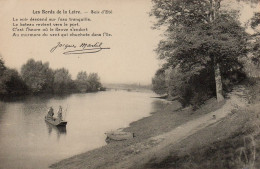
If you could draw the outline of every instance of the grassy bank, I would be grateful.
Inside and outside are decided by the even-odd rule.
[[[252,112],[243,110],[235,111],[234,114],[230,115],[222,121],[207,128],[203,129],[195,134],[190,136],[187,138],[176,144],[171,145],[161,150],[155,157],[145,164],[137,165],[133,168],[156,168],[201,169],[229,169],[248,168],[255,163],[259,166],[259,135],[258,131],[260,122]]]
[[[243,109],[234,110],[227,117],[215,124],[201,130],[178,143],[169,146],[160,151],[156,156],[147,163],[133,166],[136,168],[156,168],[189,169],[239,169],[237,168],[246,169],[253,169],[260,168],[260,102],[260,97],[259,95],[260,89],[259,83],[248,89],[251,97],[249,106]]]

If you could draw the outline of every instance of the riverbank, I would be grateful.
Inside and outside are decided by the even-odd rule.
[[[78,168],[100,168],[112,166],[117,163],[121,161],[122,157],[129,154],[138,153],[138,148],[131,150],[134,145],[140,144],[150,138],[170,131],[180,125],[189,121],[200,117],[206,114],[211,111],[214,111],[218,109],[223,106],[224,102],[218,104],[215,99],[211,99],[197,111],[192,111],[191,108],[180,109],[180,104],[177,102],[165,102],[158,111],[152,112],[151,116],[147,117],[135,122],[131,123],[129,127],[124,129],[124,131],[129,131],[134,132],[136,137],[134,139],[121,142],[114,142],[103,147],[81,154],[62,161],[58,163],[52,165],[51,168],[71,168],[69,169]]]
[[[254,143],[255,139],[250,140],[251,136],[255,131],[256,124],[260,124],[258,118],[254,118],[256,115],[257,105],[247,105],[247,98],[243,97],[245,90],[240,88],[239,90],[232,92],[226,102],[218,103],[213,99],[206,102],[201,108],[194,112],[189,108],[181,109],[177,102],[168,102],[162,109],[152,113],[152,115],[132,123],[129,127],[123,130],[134,132],[136,136],[134,139],[123,142],[115,142],[103,147],[75,156],[52,165],[51,168],[59,169],[64,168],[72,169],[95,168],[188,168],[234,168],[251,164],[249,161],[244,161],[245,158],[249,159],[250,154],[242,156],[244,151],[247,152],[246,148]],[[248,141],[248,146],[244,142]]]
[[[211,125],[189,136],[176,144],[172,144],[165,148],[160,150],[160,152],[146,163],[137,164],[138,168],[159,168],[198,169],[235,169],[239,168],[244,169],[254,169],[259,168],[260,164],[260,97],[259,95],[260,91],[260,84],[259,82],[252,87],[245,87],[247,95],[246,95],[248,102],[244,105],[235,105],[233,110],[226,117]],[[237,93],[239,99],[246,98],[241,93]]]

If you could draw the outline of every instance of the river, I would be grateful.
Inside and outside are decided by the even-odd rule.
[[[154,94],[150,92],[131,92],[120,90],[113,90],[104,92],[81,94],[74,94],[64,97],[30,97],[18,101],[0,102],[0,169],[46,169],[50,164],[71,156],[106,145],[104,132],[111,130],[126,127],[132,122],[149,115],[154,109],[154,104],[157,99],[151,98]],[[52,106],[55,111],[55,117],[60,104],[63,108],[63,116],[68,122],[67,127],[60,129],[50,125],[43,120],[49,107]]]

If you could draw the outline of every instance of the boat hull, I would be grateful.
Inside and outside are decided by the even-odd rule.
[[[121,141],[130,139],[134,138],[134,133],[129,132],[117,131],[113,131],[105,133],[107,136],[106,140],[107,142],[114,141]]]
[[[47,119],[49,118],[45,117],[45,121],[55,126],[66,126],[67,125],[67,121],[62,121],[64,120],[60,121],[55,118],[53,120],[51,119]]]

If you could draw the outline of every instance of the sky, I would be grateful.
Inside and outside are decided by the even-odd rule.
[[[66,0],[47,0],[43,1],[39,0],[0,0],[0,19],[1,23],[0,36],[1,40],[0,47],[0,53],[5,62],[8,67],[15,68],[19,70],[26,61],[31,58],[45,62],[49,62],[51,68],[55,69],[64,67],[68,69],[74,79],[79,71],[93,72],[97,72],[101,78],[101,82],[106,83],[131,83],[150,84],[155,72],[159,67],[161,63],[157,58],[155,50],[162,36],[162,31],[156,30],[152,30],[151,27],[155,21],[153,17],[149,17],[149,13],[152,7],[151,0],[76,0],[72,1]],[[13,18],[34,17],[58,17],[52,14],[33,14],[33,11],[50,10],[56,11],[59,10],[77,10],[82,11],[81,17],[88,17],[93,21],[82,24],[89,29],[89,33],[94,32],[100,33],[105,32],[112,34],[112,37],[36,37],[12,37],[12,30]],[[68,55],[64,55],[62,49],[58,49],[51,54],[50,49],[57,45],[58,42],[66,44],[94,43],[98,41],[102,42],[104,46],[111,48],[94,54]],[[240,17],[241,21],[245,22],[253,15],[254,9],[240,1],[240,3],[232,6],[235,8],[240,8],[242,12]],[[90,10],[112,10],[113,15],[96,15],[90,14]],[[77,15],[62,15],[61,17],[76,17]],[[228,0],[232,2],[235,0]]]
[[[0,19],[1,23],[0,36],[2,41],[0,44],[0,53],[5,62],[8,67],[15,68],[19,70],[26,61],[31,58],[45,62],[49,62],[51,68],[61,68],[63,67],[68,68],[74,79],[79,71],[93,72],[97,72],[101,78],[101,82],[108,83],[131,83],[150,84],[152,77],[159,66],[159,62],[154,51],[160,39],[161,32],[151,29],[153,20],[149,15],[151,4],[151,0],[110,0],[109,2],[106,0],[77,0],[73,1],[63,0],[47,0],[43,1],[37,0],[22,0],[14,1],[0,0]],[[109,32],[113,37],[93,37],[40,37],[12,37],[12,22],[13,18],[32,17],[51,17],[54,15],[38,15],[32,14],[32,10],[64,10],[75,10],[86,11],[89,13],[80,15],[88,17],[92,20],[85,25],[89,30],[89,32]],[[64,55],[60,49],[50,54],[50,49],[55,46],[59,42],[68,44],[93,43],[98,41],[102,41],[105,47],[110,47],[110,50],[104,50],[98,53],[93,54],[75,55]],[[89,14],[90,10],[105,10],[113,10],[113,15],[93,15]],[[77,15],[70,15],[71,18]]]

